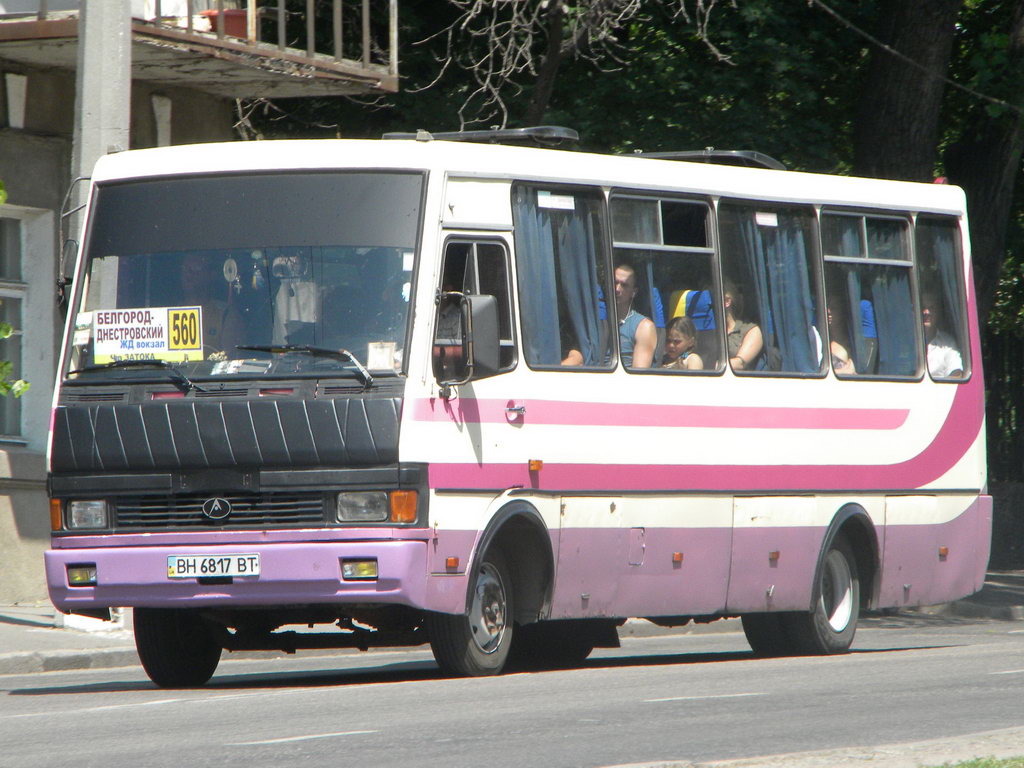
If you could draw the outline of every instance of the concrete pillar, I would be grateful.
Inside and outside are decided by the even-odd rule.
[[[109,152],[129,149],[131,78],[131,0],[92,0],[80,4],[78,63],[76,75],[76,97],[71,178],[89,177],[98,158]],[[81,216],[77,214],[69,223],[69,237],[79,239]],[[86,187],[81,183],[76,189],[76,206],[85,201]]]

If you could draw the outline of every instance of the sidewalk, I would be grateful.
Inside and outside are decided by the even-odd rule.
[[[139,665],[131,629],[131,614],[127,611],[120,626],[85,618],[56,615],[50,604],[27,606],[0,606],[0,675],[75,669],[101,668]],[[918,609],[921,613],[991,620],[1024,621],[1024,571],[989,572],[983,589],[972,597],[946,604]],[[625,634],[638,636],[652,633],[693,633],[739,631],[739,622],[734,620],[714,622],[706,625],[688,625],[674,630],[658,628],[646,621],[626,624]]]

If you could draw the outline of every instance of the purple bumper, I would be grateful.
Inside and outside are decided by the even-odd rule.
[[[414,540],[371,541],[253,542],[211,546],[186,544],[49,549],[44,556],[50,598],[61,611],[108,607],[140,607],[254,606],[313,603],[395,604],[426,608],[427,574],[427,542]],[[235,577],[230,584],[202,584],[196,579],[170,579],[167,570],[167,556],[248,554],[259,553],[262,568],[259,577]],[[341,560],[377,558],[379,579],[371,581],[350,581],[342,579]],[[69,587],[66,566],[89,563],[97,567],[97,586]]]

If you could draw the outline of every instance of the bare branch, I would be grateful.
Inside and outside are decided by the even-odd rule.
[[[711,14],[719,2],[728,2],[735,7],[735,0],[620,0],[448,0],[460,12],[451,24],[417,43],[421,45],[443,40],[443,53],[439,54],[440,69],[435,80],[413,92],[435,86],[453,67],[469,73],[475,86],[466,96],[458,110],[461,130],[470,124],[498,122],[503,128],[509,120],[509,101],[521,93],[525,85],[540,82],[539,102],[531,103],[529,113],[543,115],[560,61],[570,58],[580,58],[605,71],[608,62],[620,67],[626,65],[633,52],[622,40],[622,34],[629,24],[646,22],[642,9],[659,4],[685,23],[694,25],[696,35],[721,62],[730,59],[712,44],[708,35]],[[551,35],[560,35],[558,40],[549,39]]]

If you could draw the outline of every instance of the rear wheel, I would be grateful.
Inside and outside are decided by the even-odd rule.
[[[495,551],[485,554],[476,570],[468,611],[464,616],[435,613],[428,614],[426,621],[432,650],[437,663],[445,673],[460,676],[482,676],[499,674],[504,667],[512,644],[514,597],[508,569],[500,552]]]
[[[221,656],[221,645],[217,640],[213,626],[192,611],[171,609],[135,608],[134,613],[134,637],[139,658],[147,674],[156,685],[166,688],[198,687],[207,682],[216,670]]]
[[[836,538],[825,555],[814,591],[814,610],[810,612],[788,612],[749,614],[742,616],[742,625],[748,641],[755,653],[768,656],[792,654],[823,655],[846,652],[852,644],[858,622],[860,601],[859,580],[855,556],[844,538]]]
[[[773,656],[784,655],[790,651],[791,644],[781,620],[783,614],[773,613],[758,613],[741,615],[742,627],[747,640],[755,654],[762,656]]]
[[[846,652],[852,644],[858,623],[860,603],[859,579],[856,560],[852,550],[844,538],[836,538],[826,554],[815,590],[815,608],[811,613],[793,615],[788,630],[799,653],[820,655]]]

